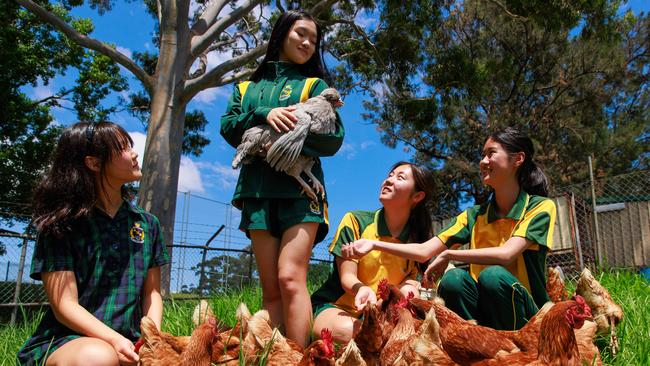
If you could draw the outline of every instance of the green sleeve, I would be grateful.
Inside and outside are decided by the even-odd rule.
[[[360,239],[361,236],[359,223],[357,219],[352,213],[348,212],[343,216],[333,240],[329,248],[329,252],[338,257],[341,257],[341,249],[344,244],[352,243],[356,240]]]
[[[247,112],[244,112],[241,103],[241,97],[238,86],[235,84],[235,89],[229,101],[226,112],[221,118],[221,126],[220,133],[229,144],[236,148],[241,142],[242,137],[245,131],[250,128],[265,123],[266,117],[272,108],[265,106],[259,106]]]
[[[301,154],[309,157],[332,156],[339,150],[343,142],[345,131],[340,116],[337,111],[336,131],[332,134],[315,134],[309,133],[306,138],[302,149]],[[329,86],[320,78],[314,85],[310,93],[310,97],[318,95]]]

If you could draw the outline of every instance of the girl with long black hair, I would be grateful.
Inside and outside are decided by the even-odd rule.
[[[55,150],[51,167],[36,189],[34,195],[34,224],[38,231],[30,275],[33,279],[42,280],[50,306],[34,333],[25,343],[17,355],[19,365],[81,365],[92,361],[93,365],[134,365],[139,361],[133,342],[140,337],[140,318],[148,315],[160,329],[163,305],[160,290],[160,266],[170,262],[164,245],[159,221],[156,217],[131,203],[126,184],[139,180],[142,176],[131,138],[123,128],[111,122],[78,123],[64,130]]]
[[[269,311],[272,326],[284,327],[287,336],[303,346],[308,345],[311,317],[311,304],[306,284],[307,271],[313,245],[324,238],[328,230],[327,199],[326,194],[313,201],[304,195],[295,180],[285,173],[275,171],[263,158],[258,158],[242,166],[233,199],[233,204],[242,210],[240,228],[251,238],[263,295],[263,307]],[[292,10],[282,14],[274,25],[265,58],[249,80],[237,85],[221,122],[221,133],[230,145],[237,148],[246,129],[266,123],[279,132],[292,130],[296,119],[293,105],[319,94],[327,87],[328,76],[322,60],[320,45],[323,33],[313,17],[304,11]],[[314,158],[313,174],[321,182],[325,182],[320,157],[335,155],[343,142],[344,130],[339,118],[334,134],[308,134],[300,154]]]
[[[534,147],[530,138],[516,129],[509,128],[492,133],[484,144],[480,168],[482,181],[494,190],[489,201],[469,208],[452,220],[449,225],[434,237],[422,244],[395,245],[367,240],[359,240],[343,248],[343,255],[352,258],[357,258],[373,250],[378,250],[423,262],[435,257],[425,274],[433,279],[442,277],[438,291],[448,307],[466,319],[476,319],[480,324],[499,329],[513,330],[521,328],[549,298],[545,289],[546,281],[546,256],[552,245],[556,213],[555,203],[548,197],[548,181],[543,172],[534,161]],[[443,274],[450,260],[470,263],[469,270],[453,269]],[[458,246],[470,243],[470,249],[457,251]]]

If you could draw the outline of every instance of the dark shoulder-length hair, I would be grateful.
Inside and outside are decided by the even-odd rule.
[[[412,208],[408,219],[409,235],[408,241],[412,243],[423,243],[429,240],[433,235],[433,228],[432,219],[429,208],[431,202],[433,198],[433,177],[430,171],[413,163],[403,161],[399,161],[392,166],[389,172],[391,172],[398,167],[404,165],[410,165],[415,185],[414,192],[423,192],[426,196]],[[426,269],[428,263],[415,263],[422,274]]]
[[[133,146],[133,141],[127,132],[120,126],[111,122],[100,122],[96,123],[80,122],[65,129],[60,137],[53,153],[51,166],[35,189],[33,196],[33,223],[39,233],[60,237],[70,230],[70,226],[75,220],[87,216],[98,200],[98,188],[104,191],[103,180],[99,180],[99,187],[96,183],[96,174],[85,165],[85,156],[91,156],[98,159],[100,165],[99,176],[104,176],[107,164],[116,156],[126,149]],[[121,186],[122,198],[129,200],[129,192],[126,186]]]
[[[297,20],[312,20],[316,26],[317,31],[315,51],[312,57],[304,65],[297,65],[301,73],[306,77],[317,77],[322,79],[329,83],[330,79],[329,74],[323,60],[321,48],[322,30],[315,18],[310,14],[303,10],[290,10],[281,14],[275,23],[270,38],[266,54],[264,58],[258,67],[251,76],[250,80],[256,82],[262,78],[265,69],[269,61],[278,61],[281,50],[285,39],[290,29]]]
[[[523,190],[529,194],[547,197],[549,193],[549,183],[548,179],[540,167],[535,163],[533,159],[535,151],[532,140],[525,133],[511,127],[505,129],[493,132],[488,138],[500,144],[507,153],[512,154],[523,152],[525,156],[525,160],[517,171],[517,179],[520,186]]]

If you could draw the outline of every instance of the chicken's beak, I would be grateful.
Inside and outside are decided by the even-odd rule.
[[[334,106],[336,107],[340,107],[344,105],[344,102],[340,99],[338,99],[338,100],[334,102]]]

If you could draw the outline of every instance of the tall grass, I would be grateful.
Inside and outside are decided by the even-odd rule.
[[[620,347],[619,353],[614,357],[607,346],[608,337],[602,337],[596,341],[600,348],[603,362],[610,365],[650,365],[650,284],[635,273],[626,271],[603,271],[594,275],[610,292],[615,301],[622,305],[624,312],[624,319],[617,329]],[[240,292],[231,292],[208,300],[218,318],[223,322],[231,326],[235,324],[235,310],[241,302],[245,302],[252,313],[261,308],[261,290],[257,288],[247,288]],[[15,355],[22,344],[34,330],[40,320],[41,316],[36,316],[33,321],[25,322],[12,327],[8,326],[0,326],[0,365],[15,365]],[[164,320],[162,326],[164,331],[177,335],[190,335],[193,328],[191,320],[193,309],[198,301],[186,300],[170,300],[165,302]],[[569,283],[568,287],[572,291],[576,284]],[[314,286],[310,285],[310,291],[314,290]]]

